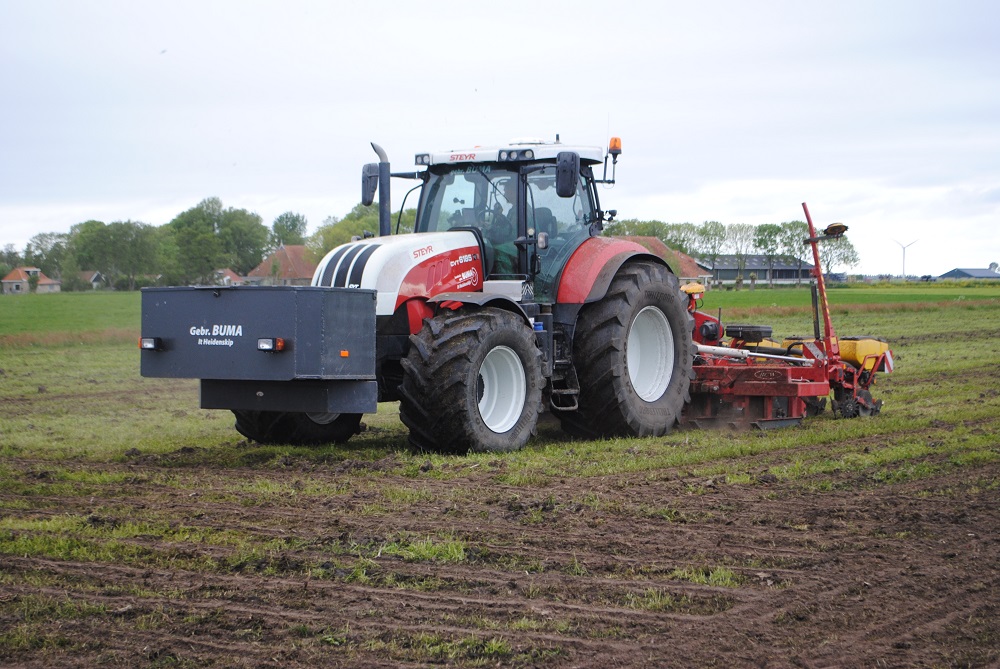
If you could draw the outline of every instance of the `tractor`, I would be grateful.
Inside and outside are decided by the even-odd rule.
[[[371,206],[378,194],[379,230],[333,249],[319,263],[309,287],[190,287],[144,289],[140,364],[144,376],[201,378],[201,407],[232,410],[239,433],[256,442],[302,444],[344,442],[359,431],[363,414],[375,412],[378,402],[397,402],[412,448],[448,452],[510,451],[522,448],[536,432],[540,414],[550,412],[570,436],[586,438],[659,436],[680,424],[785,425],[819,410],[832,389],[842,414],[878,411],[867,388],[892,360],[886,345],[856,368],[840,356],[833,330],[787,345],[764,346],[759,329],[723,327],[720,320],[698,311],[698,288],[683,290],[667,262],[632,240],[601,235],[617,211],[601,209],[598,186],[613,183],[622,143],[613,137],[607,149],[562,144],[557,141],[519,140],[503,145],[417,154],[418,171],[393,173],[384,149],[371,144],[380,161],[362,169],[362,203]],[[390,184],[393,177],[413,180],[419,193],[414,231],[392,231]],[[811,245],[820,241],[810,223]]]

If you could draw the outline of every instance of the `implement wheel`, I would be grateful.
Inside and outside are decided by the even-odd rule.
[[[579,410],[559,413],[563,429],[572,435],[588,438],[619,436],[659,436],[670,431],[679,418],[684,405],[689,399],[689,388],[693,373],[692,318],[686,308],[686,296],[680,291],[676,277],[660,264],[649,262],[634,262],[619,269],[604,298],[583,308],[578,319],[574,344],[573,356],[580,384]]]

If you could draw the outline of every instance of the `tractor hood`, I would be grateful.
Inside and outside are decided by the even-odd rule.
[[[385,316],[393,314],[400,305],[412,298],[428,298],[440,293],[462,291],[481,291],[484,277],[481,251],[475,236],[471,231],[457,231],[422,233],[364,239],[339,246],[330,251],[319,264],[312,280],[312,286],[324,286],[372,289],[377,291],[376,315]]]

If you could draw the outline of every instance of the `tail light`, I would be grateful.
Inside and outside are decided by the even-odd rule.
[[[286,341],[282,338],[259,338],[257,341],[257,348],[259,351],[270,352],[280,352],[286,349]]]
[[[158,337],[141,337],[138,341],[139,348],[142,350],[158,351],[163,350],[163,341]]]

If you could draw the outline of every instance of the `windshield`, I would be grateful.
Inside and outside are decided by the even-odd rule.
[[[508,183],[516,183],[517,173],[511,170],[499,169],[492,165],[469,165],[445,172],[432,172],[425,188],[420,217],[416,229],[420,232],[443,231],[458,226],[483,227],[489,214],[508,212],[512,205],[505,191]]]

